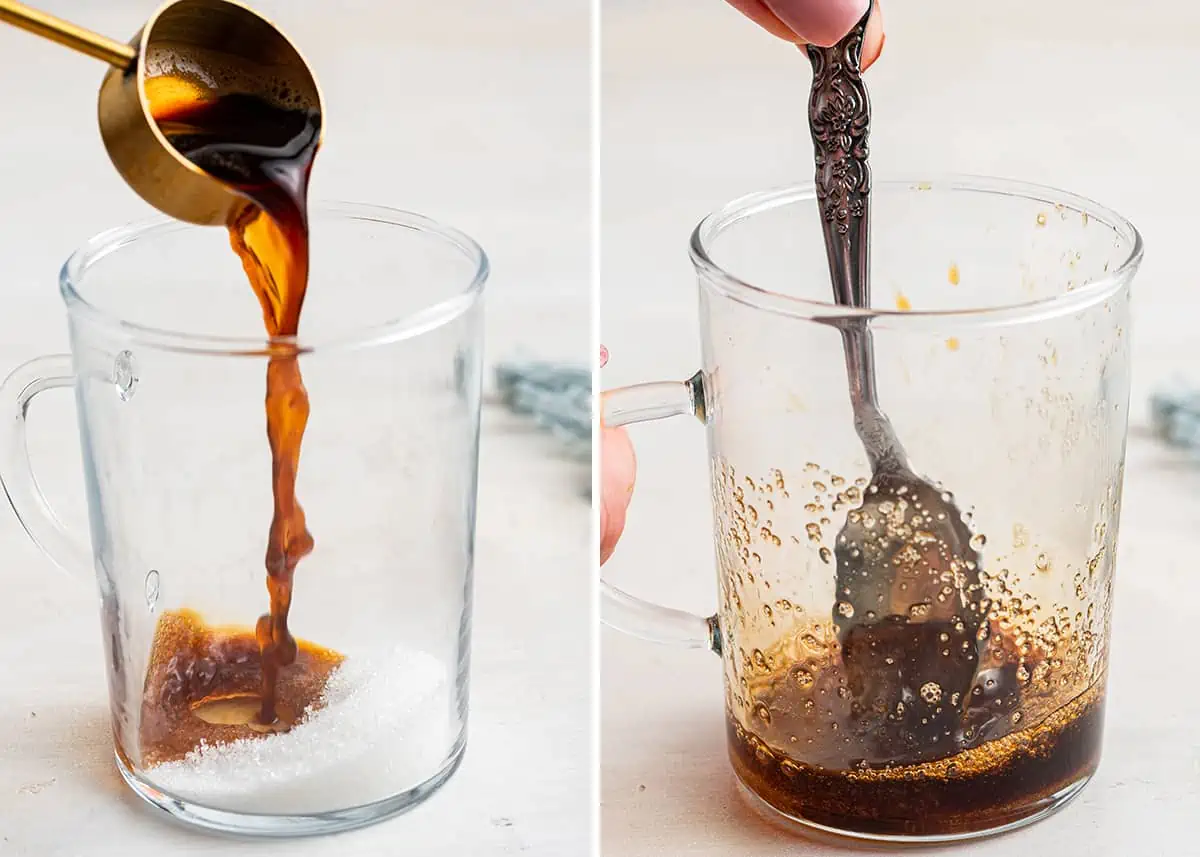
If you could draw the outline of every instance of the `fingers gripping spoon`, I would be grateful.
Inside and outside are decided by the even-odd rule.
[[[835,544],[837,599],[832,612],[854,709],[854,728],[872,737],[876,753],[870,763],[905,764],[950,755],[986,728],[972,705],[972,689],[987,631],[980,574],[980,538],[973,535],[949,492],[915,473],[893,428],[878,404],[871,328],[867,317],[851,316],[840,320],[855,427],[873,472],[860,506],[850,511]],[[842,41],[830,48],[806,47],[814,72],[808,116],[815,150],[816,192],[835,301],[849,307],[870,308],[870,169],[868,161],[870,102],[861,74],[861,60],[868,13]]]

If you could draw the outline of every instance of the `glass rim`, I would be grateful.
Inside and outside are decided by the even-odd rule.
[[[107,256],[136,241],[181,230],[215,228],[186,223],[162,214],[110,229],[93,236],[70,255],[59,271],[59,291],[70,313],[79,313],[85,318],[140,345],[178,352],[232,356],[271,356],[283,348],[293,353],[355,349],[400,342],[439,328],[461,316],[480,299],[490,271],[490,261],[480,245],[463,232],[415,212],[379,205],[336,201],[317,201],[309,206],[310,214],[395,226],[430,235],[457,249],[475,268],[465,285],[447,298],[397,318],[370,324],[336,336],[314,339],[303,335],[279,337],[228,336],[184,332],[126,320],[82,296],[80,286],[89,269]]]
[[[836,325],[853,320],[872,320],[872,327],[887,329],[939,327],[951,322],[956,326],[1005,326],[1053,319],[1101,303],[1128,283],[1140,264],[1145,250],[1142,236],[1129,220],[1111,209],[1085,197],[1045,185],[1007,179],[965,174],[946,174],[941,176],[914,178],[886,178],[872,182],[873,190],[922,192],[926,191],[961,192],[1017,197],[1070,208],[1102,223],[1126,239],[1132,245],[1124,259],[1104,276],[1058,295],[1020,302],[950,310],[909,310],[850,307],[783,294],[757,286],[732,274],[713,261],[708,248],[714,239],[737,222],[783,206],[816,198],[816,187],[812,182],[748,194],[734,200],[705,216],[692,232],[689,242],[689,256],[698,273],[721,294],[744,305],[776,314]]]

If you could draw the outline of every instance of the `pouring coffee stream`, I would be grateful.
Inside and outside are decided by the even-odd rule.
[[[855,427],[873,472],[859,507],[850,511],[835,544],[837,599],[833,612],[848,685],[861,724],[874,734],[880,756],[904,763],[949,753],[960,741],[988,629],[980,573],[983,538],[972,533],[949,491],[915,473],[888,417],[878,404],[873,337],[868,316],[849,314],[836,322],[842,335]],[[871,115],[869,98],[861,73],[861,59],[868,13],[843,40],[831,48],[806,47],[814,72],[808,115],[815,153],[816,189],[835,302],[848,307],[870,308],[870,172],[868,145]]]
[[[169,216],[198,225],[224,225],[260,304],[271,345],[267,369],[266,415],[271,457],[274,506],[267,542],[266,566],[270,611],[259,618],[252,633],[208,630],[191,611],[170,611],[160,616],[145,684],[141,725],[141,754],[147,760],[176,758],[199,744],[289,728],[317,703],[324,680],[342,656],[293,639],[287,624],[296,564],[314,548],[295,490],[301,444],[310,411],[295,344],[308,278],[307,185],[322,134],[322,102],[315,80],[299,53],[269,21],[229,0],[177,0],[161,7],[127,46],[9,0],[0,0],[0,19],[111,64],[98,96],[100,129],[112,161],[134,191]],[[247,661],[247,650],[257,647],[257,662]]]

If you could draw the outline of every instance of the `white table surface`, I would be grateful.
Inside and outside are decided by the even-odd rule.
[[[487,348],[491,360],[519,354],[577,361],[590,360],[588,278],[588,74],[586,5],[533,0],[460,5],[359,0],[264,0],[255,4],[293,36],[318,72],[329,109],[326,143],[314,177],[313,198],[353,199],[413,209],[458,226],[477,238],[492,257]],[[470,740],[463,767],[443,790],[407,816],[363,831],[291,844],[289,855],[584,855],[591,839],[590,551],[586,468],[559,455],[554,445],[513,417],[485,411],[480,486]],[[0,589],[5,607],[0,636],[0,850],[2,857],[104,857],[108,855],[278,853],[279,844],[231,842],[178,828],[151,814],[121,784],[112,762],[96,594],[52,569],[5,510],[0,516]],[[10,29],[0,28],[0,372],[38,354],[65,349],[65,317],[56,290],[56,272],[69,251],[92,233],[150,213],[110,169],[95,126],[95,91],[103,71],[97,64]],[[69,406],[47,402],[34,445],[46,490],[73,524],[83,521],[78,445]],[[41,7],[118,37],[130,36],[157,4],[156,0],[42,0]]]
[[[1144,232],[1148,250],[1136,288],[1134,434],[1130,442],[1117,574],[1115,624],[1105,751],[1097,777],[1075,802],[1047,822],[992,841],[948,849],[953,854],[1119,857],[1200,856],[1200,687],[1194,678],[1195,618],[1200,592],[1195,556],[1200,547],[1200,469],[1145,436],[1145,398],[1156,382],[1195,365],[1197,195],[1200,181],[1189,167],[1200,130],[1193,83],[1200,75],[1200,7],[1178,0],[1122,4],[1035,0],[987,4],[942,0],[886,3],[888,49],[870,78],[876,117],[871,150],[877,174],[957,171],[1009,176],[1061,186],[1100,200],[1125,214]],[[604,386],[691,375],[699,356],[694,284],[686,253],[686,236],[703,214],[740,194],[811,178],[805,114],[809,71],[792,50],[769,40],[716,0],[605,1],[602,339],[612,352]],[[845,854],[781,834],[752,815],[736,795],[725,753],[720,664],[714,656],[646,644],[606,628],[602,637],[602,841],[605,857]],[[632,591],[698,612],[710,613],[716,595],[711,546],[686,534],[708,533],[709,516],[703,433],[683,419],[633,429],[642,469],[626,536],[605,573]],[[940,54],[952,72],[943,75],[933,60]]]

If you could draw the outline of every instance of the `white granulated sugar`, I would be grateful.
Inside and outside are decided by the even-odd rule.
[[[438,660],[423,652],[396,650],[386,656],[350,657],[330,676],[322,696],[326,704],[289,732],[217,745],[202,745],[182,760],[166,763],[142,772],[145,779],[171,795],[209,807],[245,813],[301,814],[348,808],[380,800],[422,783],[440,769],[453,738],[454,707],[448,691],[446,669]]]

